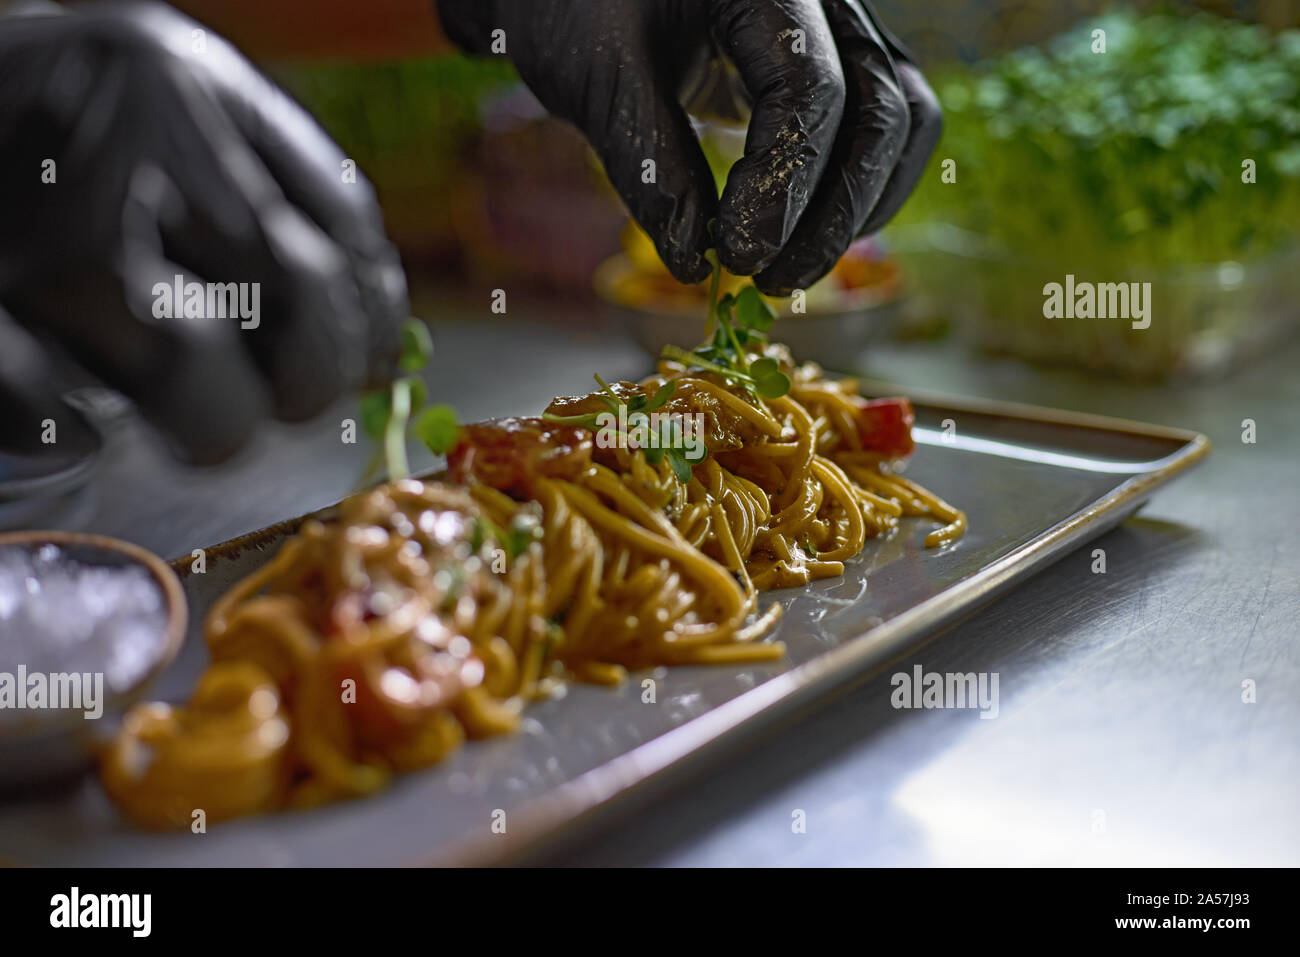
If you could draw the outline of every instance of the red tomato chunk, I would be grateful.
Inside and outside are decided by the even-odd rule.
[[[910,455],[915,448],[911,432],[915,417],[911,402],[904,398],[879,398],[870,400],[857,399],[858,408],[857,419],[859,432],[865,449],[877,452],[888,458],[902,458]]]
[[[474,481],[491,486],[517,499],[525,500],[534,498],[533,483],[537,477],[574,479],[591,466],[592,436],[588,430],[574,426],[550,423],[535,417],[494,419],[461,427],[458,443],[448,456],[448,479],[462,485]]]

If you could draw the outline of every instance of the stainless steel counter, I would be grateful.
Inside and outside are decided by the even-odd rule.
[[[951,344],[879,346],[860,363],[864,372],[911,387],[1083,410],[1200,430],[1216,445],[1208,462],[1157,496],[1141,514],[1095,544],[1106,551],[1106,574],[1094,574],[1091,549],[1075,553],[939,639],[896,670],[1000,673],[1000,711],[995,721],[968,710],[907,711],[891,708],[889,674],[861,684],[587,844],[564,851],[563,862],[678,865],[1005,864],[1300,864],[1300,377],[1300,346],[1289,348],[1219,384],[1167,389],[1122,384],[970,356]],[[352,489],[370,449],[340,442],[340,419],[354,414],[353,402],[344,402],[307,427],[271,427],[236,462],[216,470],[190,472],[169,461],[155,440],[131,420],[120,425],[94,486],[34,524],[80,527],[130,539],[170,557],[326,504]],[[477,320],[435,322],[436,355],[429,376],[433,401],[454,401],[465,418],[535,411],[554,394],[588,389],[591,372],[629,377],[645,372],[648,359],[598,318],[570,309],[553,325],[489,315]],[[1257,442],[1242,443],[1242,419],[1255,420]],[[804,812],[806,832],[791,828],[796,811]],[[1254,682],[1254,703],[1242,701],[1245,682]]]

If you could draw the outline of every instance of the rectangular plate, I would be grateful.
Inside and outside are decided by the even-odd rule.
[[[441,766],[399,777],[383,794],[305,812],[288,812],[219,824],[202,836],[134,831],[116,815],[91,775],[66,790],[0,806],[0,859],[18,863],[79,865],[358,865],[492,863],[524,859],[594,827],[719,756],[751,733],[850,680],[864,678],[917,649],[946,627],[1027,576],[1124,520],[1156,489],[1207,455],[1209,441],[1199,434],[1112,419],[1000,403],[916,396],[918,447],[907,474],[968,513],[970,528],[964,539],[942,550],[926,550],[921,542],[930,524],[908,519],[890,540],[870,542],[843,577],[769,595],[787,607],[775,637],[788,645],[788,659],[765,665],[656,669],[656,704],[642,703],[642,673],[613,689],[574,684],[563,697],[531,706],[519,734],[469,744]],[[178,661],[151,692],[167,700],[182,700],[207,661],[199,626],[214,597],[267,560],[301,518],[208,549],[206,574],[189,575],[189,556],[176,560],[191,606],[191,635]],[[506,833],[493,832],[494,811],[505,811]],[[890,387],[863,383],[866,394],[890,394]]]

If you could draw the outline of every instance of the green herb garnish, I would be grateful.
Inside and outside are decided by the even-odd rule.
[[[437,454],[445,455],[455,446],[459,436],[459,424],[457,415],[453,407],[447,404],[436,404],[423,410],[414,423],[415,434],[429,449]]]
[[[460,431],[455,409],[443,403],[426,408],[427,387],[418,373],[426,366],[433,352],[433,343],[427,326],[416,318],[407,318],[400,330],[400,352],[397,365],[406,375],[398,377],[386,388],[364,394],[360,401],[360,417],[362,428],[371,438],[380,443],[380,448],[366,469],[363,484],[373,477],[381,464],[386,464],[389,478],[395,480],[408,477],[410,470],[405,446],[412,431],[433,452],[446,455],[455,445]]]
[[[400,331],[400,353],[398,364],[401,370],[407,372],[419,372],[426,366],[433,353],[433,345],[431,335],[426,325],[418,320],[409,319],[402,324]]]
[[[601,389],[598,395],[608,408],[608,412],[598,412],[567,416],[545,413],[541,416],[545,421],[581,427],[595,432],[605,427],[600,424],[600,417],[609,413],[627,424],[628,431],[616,426],[614,432],[630,444],[632,431],[644,428],[650,440],[637,448],[649,463],[655,465],[667,460],[676,478],[684,484],[690,481],[692,466],[704,460],[708,450],[702,450],[692,458],[687,452],[679,424],[674,420],[668,419],[667,436],[661,436],[652,428],[649,414],[663,407],[675,393],[676,381],[671,379],[662,384],[651,397],[640,393],[623,400],[597,373],[594,377]]]
[[[635,413],[645,413],[657,410],[665,404],[674,394],[676,386],[675,380],[670,380],[658,389],[653,396],[635,395],[626,400],[619,398],[609,385],[596,373],[594,378],[601,387],[601,398],[609,408],[610,413],[618,415],[620,407],[626,407],[629,425],[634,424],[631,416]],[[564,416],[545,412],[542,417],[546,421],[583,427],[594,431],[600,428],[598,420],[604,412]]]
[[[705,252],[712,269],[706,325],[707,341],[692,351],[666,345],[661,356],[692,368],[713,373],[748,390],[755,398],[772,399],[786,395],[792,385],[789,376],[782,372],[776,359],[761,355],[776,315],[754,286],[747,286],[734,296],[729,293],[718,297],[722,269],[714,249]],[[677,381],[669,379],[651,396],[640,394],[622,400],[599,375],[594,376],[601,389],[599,396],[612,414],[632,430],[643,428],[653,437],[648,414],[663,406],[673,396]],[[653,466],[666,460],[679,483],[689,483],[693,466],[704,460],[708,450],[702,449],[692,457],[686,450],[679,423],[670,419],[666,437],[648,442],[638,449]],[[601,412],[564,416],[544,413],[544,420],[599,431]],[[748,357],[753,350],[761,356],[751,363]],[[619,435],[629,438],[628,432],[619,430]]]
[[[513,517],[509,529],[502,529],[486,516],[479,516],[474,519],[470,541],[471,551],[477,553],[488,540],[493,541],[506,552],[507,556],[513,561],[525,552],[532,543],[541,540],[544,534],[541,526],[534,515],[520,514]]]
[[[721,268],[714,251],[710,250],[706,255],[713,267],[706,329],[709,336],[705,343],[690,352],[675,346],[665,346],[661,356],[689,367],[711,372],[747,389],[755,398],[772,399],[787,395],[791,385],[789,377],[781,371],[776,360],[765,356],[749,363],[750,346],[761,354],[768,341],[766,335],[776,318],[776,314],[751,284],[734,296],[729,293],[717,299]]]

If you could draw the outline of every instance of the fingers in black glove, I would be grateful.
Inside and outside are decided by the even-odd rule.
[[[895,69],[907,103],[911,122],[909,135],[900,158],[875,207],[858,232],[863,235],[876,232],[896,214],[918,183],[939,140],[942,130],[942,112],[937,98],[918,69],[910,62],[895,58]]]
[[[22,239],[0,232],[0,297],[19,321],[52,334],[91,371],[129,395],[168,434],[182,456],[198,463],[220,460],[240,445],[268,410],[287,420],[311,416],[343,391],[392,373],[399,325],[406,314],[405,284],[394,252],[383,235],[373,191],[362,175],[346,176],[341,152],[309,117],[219,38],[208,34],[202,51],[191,48],[197,24],[160,5],[103,6],[72,16],[34,19],[7,30],[3,45],[9,71],[0,77],[0,139],[5,140],[0,198],[28,228]],[[259,313],[252,323],[233,317],[192,320],[155,314],[153,289],[179,276],[186,282],[238,283],[258,289]],[[57,160],[58,182],[36,184],[45,157]],[[55,85],[47,74],[58,67],[62,81]]]
[[[612,181],[676,278],[688,283],[704,276],[705,224],[716,207],[718,258],[734,274],[753,275],[761,290],[783,293],[809,285],[829,270],[857,234],[877,228],[895,212],[918,179],[940,131],[937,103],[899,44],[884,33],[861,0],[518,0],[437,0],[450,38],[472,52],[489,53],[495,30],[522,77],[547,108],[579,125],[600,154]],[[734,62],[754,103],[744,154],[731,170],[720,201],[715,207],[700,151],[673,94],[686,60],[713,42]],[[639,175],[646,159],[655,159],[658,182],[650,187]]]
[[[782,0],[756,4],[745,0],[719,0],[715,4],[715,34],[722,51],[731,58],[754,102],[743,155],[731,168],[721,200],[718,233],[720,263],[734,274],[749,275],[766,268],[781,252],[806,209],[830,161],[846,98],[845,78],[831,30],[817,0]]]
[[[53,285],[36,296],[19,296],[11,308],[27,327],[45,329],[83,367],[132,398],[146,418],[158,428],[181,460],[196,464],[212,464],[226,459],[247,441],[270,404],[266,386],[238,337],[238,324],[186,318],[154,319],[152,289],[159,284],[172,287],[178,275],[182,284],[205,281],[203,277],[140,246],[124,255],[122,274],[81,270],[76,276],[50,273]],[[95,316],[95,323],[76,326],[69,318],[89,312]]]
[[[231,327],[269,384],[275,416],[293,422],[314,415],[345,390],[359,386],[365,377],[369,335],[367,322],[344,253],[309,217],[289,203],[259,158],[227,127],[229,120],[217,116],[190,132],[212,150],[197,148],[192,155],[169,157],[161,185],[165,198],[155,210],[139,205],[139,218],[130,220],[130,240],[138,246],[152,231],[159,237],[163,255],[213,282],[241,282],[257,292],[257,317],[206,320]],[[122,278],[134,286],[152,289],[153,274],[147,269],[138,275],[128,272]]]
[[[829,271],[878,209],[881,224],[890,217],[913,186],[921,170],[900,172],[900,159],[908,156],[908,150],[923,151],[920,166],[934,144],[926,141],[930,129],[914,127],[909,101],[886,43],[865,9],[855,0],[826,0],[825,9],[834,34],[847,82],[846,103],[831,161],[800,223],[773,263],[754,277],[758,287],[769,293],[785,295],[796,289],[806,288]],[[888,198],[894,209],[881,209],[882,200]]]
[[[653,240],[663,262],[681,282],[697,282],[707,277],[710,267],[703,255],[713,244],[706,227],[717,211],[716,189],[713,177],[685,112],[676,99],[676,83],[639,68],[649,61],[630,60],[621,69],[615,62],[592,67],[612,70],[612,75],[596,86],[579,114],[568,117],[581,128],[600,158],[613,185],[627,205],[631,214]]]
[[[342,251],[343,262],[317,261],[315,272],[352,280],[364,325],[360,355],[367,388],[388,382],[395,372],[401,322],[409,315],[406,281],[395,249],[386,237],[375,190],[311,116],[221,38],[211,38],[199,64],[218,103],[263,166],[279,192],[275,197],[277,208],[262,219],[280,219],[282,228],[269,227],[274,234],[300,230],[302,225],[285,223],[283,204],[287,203],[291,214],[300,211]],[[174,37],[176,28],[166,16],[149,20],[152,28]],[[321,242],[310,242],[304,248],[314,256]],[[317,306],[305,302],[303,312],[308,314]],[[344,290],[336,289],[332,295],[345,298]]]
[[[715,180],[676,93],[691,51],[709,35],[703,4],[692,13],[663,4],[577,0],[571,3],[490,3],[483,0],[443,0],[439,4],[445,26],[455,41],[474,52],[488,52],[492,29],[505,29],[507,46],[520,54],[512,57],[522,79],[550,112],[575,124],[583,132],[631,214],[653,240],[663,262],[681,282],[695,282],[707,277],[710,267],[703,255],[713,244],[706,225],[717,213]]]
[[[72,464],[98,447],[98,441],[82,417],[67,406],[60,397],[55,374],[41,345],[0,308],[0,410],[0,449],[16,454],[31,463],[41,462],[30,476],[22,474],[13,454],[1,457],[0,480],[33,477]],[[47,430],[47,423],[53,423],[53,431]]]

